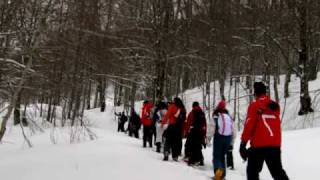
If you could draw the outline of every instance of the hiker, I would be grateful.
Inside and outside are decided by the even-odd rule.
[[[123,112],[119,115],[117,116],[119,116],[118,123],[118,132],[125,132],[125,130],[124,126],[128,119],[124,112]]]
[[[247,180],[259,180],[259,174],[263,167],[263,163],[265,162],[274,180],[287,180],[289,179],[285,171],[282,166],[281,157],[281,132],[280,111],[280,107],[278,103],[270,99],[270,97],[266,95],[266,86],[261,82],[254,82],[254,94],[256,99],[248,106],[247,116],[243,132],[241,137],[240,154],[243,160],[246,161],[248,160],[247,167]],[[250,140],[250,148],[248,149],[245,147]]]
[[[153,121],[155,122],[155,126],[156,132],[155,131],[156,136],[155,141],[156,148],[156,152],[160,153],[163,146],[163,135],[165,128],[161,128],[162,120],[165,115],[167,112],[167,104],[164,102],[159,102],[156,106],[154,111],[153,114]]]
[[[205,141],[206,137],[206,133],[207,127],[205,115],[200,106],[198,102],[194,102],[192,106],[192,110],[188,115],[184,130],[185,137],[187,138],[185,145],[185,159],[184,159],[188,164],[189,165],[204,165],[204,161],[202,151],[202,146],[206,147]]]
[[[171,152],[173,161],[178,161],[178,157],[181,155],[182,145],[182,130],[183,124],[186,118],[186,111],[183,103],[181,99],[177,97],[175,99],[174,97],[174,102],[170,105],[166,114],[162,120],[162,122],[161,129],[162,127],[163,129],[166,124],[168,126],[164,134],[165,141],[164,148],[164,161],[168,161],[170,152]]]
[[[138,139],[139,139],[139,131],[141,127],[141,120],[139,116],[132,107],[131,111],[131,115],[129,119],[128,129],[128,133],[130,137],[133,136]]]
[[[141,122],[143,126],[143,147],[145,148],[147,144],[147,142],[149,143],[149,147],[151,148],[153,147],[152,143],[153,129],[153,122],[151,118],[151,111],[153,107],[153,105],[152,103],[148,101],[144,101],[141,113]]]
[[[226,168],[225,157],[231,144],[232,138],[233,137],[234,123],[232,118],[229,114],[228,110],[226,108],[226,104],[224,100],[221,100],[214,111],[213,116],[215,127],[214,133],[213,152],[213,164],[214,168],[215,180],[222,180],[226,175]]]

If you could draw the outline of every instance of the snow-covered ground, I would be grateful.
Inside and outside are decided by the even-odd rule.
[[[106,113],[101,113],[96,109],[86,112],[86,117],[92,121],[92,129],[97,135],[99,139],[92,141],[84,141],[80,143],[70,144],[69,140],[70,132],[70,128],[58,129],[54,130],[48,129],[43,133],[37,132],[30,137],[34,147],[29,149],[24,142],[19,127],[14,127],[10,126],[2,144],[0,146],[0,171],[1,179],[10,180],[40,180],[44,179],[49,180],[62,180],[69,179],[86,180],[90,179],[95,180],[105,179],[116,180],[138,179],[139,180],[172,180],[176,179],[191,180],[209,179],[213,174],[211,161],[212,157],[212,151],[211,146],[204,150],[205,160],[205,167],[197,168],[188,167],[184,162],[162,162],[163,155],[156,153],[154,149],[143,149],[141,140],[131,138],[124,134],[116,132],[116,122],[113,115],[114,111],[114,107],[108,107]],[[317,155],[320,150],[320,128],[298,130],[285,132],[283,136],[283,161],[284,167],[292,180],[315,179],[318,175],[317,163],[320,161],[320,157]],[[238,154],[239,138],[237,138],[234,153],[236,170],[228,171],[227,179],[232,180],[245,180],[245,169],[246,165],[241,161]],[[261,175],[263,180],[268,180],[272,179],[265,167]],[[57,144],[53,145],[51,140],[53,136],[56,140]],[[28,136],[31,132],[26,129]]]
[[[114,115],[115,111],[119,112],[123,109],[112,107],[112,99],[108,98],[106,112],[102,113],[95,109],[85,112],[85,119],[97,138],[91,142],[85,129],[79,127],[75,128],[66,127],[53,129],[50,124],[46,123],[40,117],[36,105],[28,107],[28,116],[35,121],[30,124],[33,130],[25,128],[26,134],[31,141],[33,148],[29,148],[24,140],[19,126],[13,127],[11,118],[6,134],[0,147],[0,178],[6,180],[43,180],[64,180],[68,179],[85,180],[98,180],[102,179],[119,180],[135,179],[140,180],[148,179],[159,180],[183,179],[184,180],[207,179],[213,175],[212,164],[212,148],[210,147],[204,150],[205,166],[198,168],[189,167],[183,162],[162,162],[162,154],[157,154],[154,149],[142,149],[142,139],[129,138],[126,134],[116,132],[117,122]],[[309,115],[299,117],[297,113],[299,108],[299,79],[293,77],[290,86],[290,97],[286,101],[283,97],[284,76],[281,76],[279,87],[280,104],[285,113],[282,122],[282,127],[286,130],[283,134],[283,142],[282,155],[284,167],[291,180],[316,179],[319,174],[317,165],[320,160],[319,153],[320,149],[320,125],[320,98],[320,73],[317,80],[310,82],[310,88],[313,107],[316,112]],[[245,172],[246,164],[242,162],[238,153],[239,141],[239,135],[236,140],[234,152],[235,170],[228,170],[227,180],[245,180]],[[202,102],[202,88],[195,88],[184,92],[183,97],[187,110],[191,110],[192,101]],[[248,99],[243,97],[240,101],[240,120],[245,118]],[[225,88],[225,95],[228,100],[233,98],[234,89],[227,84]],[[272,179],[266,167],[261,174],[262,180],[268,180]],[[241,87],[239,96],[246,96],[246,91]],[[142,102],[136,102],[137,112],[141,108]],[[232,111],[233,100],[228,103],[228,108]],[[61,108],[57,108],[58,113],[57,118],[61,115]],[[211,93],[214,87],[211,83]],[[217,82],[216,91],[219,88]],[[272,97],[274,92],[270,91]],[[210,100],[213,102],[213,95]],[[1,117],[6,112],[2,112]],[[216,97],[220,96],[217,92]]]

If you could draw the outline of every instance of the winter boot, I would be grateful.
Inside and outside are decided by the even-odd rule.
[[[204,160],[202,160],[199,162],[199,166],[204,166]]]
[[[177,162],[178,162],[178,157],[173,157],[172,159]]]
[[[218,168],[215,173],[214,180],[223,180],[223,178],[224,170],[222,168]]]
[[[169,159],[169,153],[168,152],[164,152],[164,157],[163,161],[168,161]]]
[[[161,143],[157,142],[159,143],[156,143],[156,152],[160,153],[161,151]]]
[[[168,161],[169,159],[169,157],[165,155],[163,161]]]

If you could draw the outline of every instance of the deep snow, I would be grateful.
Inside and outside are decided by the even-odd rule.
[[[28,149],[21,136],[21,130],[17,127],[10,127],[4,139],[4,143],[0,145],[0,171],[1,179],[12,180],[38,180],[42,179],[51,180],[62,180],[69,179],[86,180],[90,179],[95,180],[105,179],[116,180],[136,179],[143,180],[169,180],[177,179],[192,180],[207,179],[213,175],[211,162],[212,156],[212,151],[211,146],[204,150],[205,162],[205,166],[198,168],[189,167],[183,162],[162,162],[162,154],[157,154],[154,149],[146,149],[142,148],[142,141],[137,139],[131,138],[124,134],[116,132],[116,122],[113,115],[114,108],[108,107],[106,113],[101,113],[96,109],[86,112],[86,117],[92,120],[93,131],[97,134],[98,139],[93,141],[86,141],[75,144],[70,144],[68,140],[70,133],[70,129],[56,129],[55,136],[58,144],[54,145],[50,142],[50,136],[52,136],[52,129],[45,130],[45,133],[36,133],[30,137],[34,147]],[[320,149],[320,128],[314,128],[315,129],[299,130],[285,132],[283,136],[283,164],[291,180],[315,179],[318,174],[317,163],[320,159],[317,155]],[[236,170],[232,171],[228,171],[227,179],[232,180],[245,180],[245,165],[240,159],[238,154],[239,138],[237,138],[234,153]],[[261,175],[261,179],[266,180],[272,179],[265,167]]]
[[[53,128],[47,123],[36,117],[39,115],[34,104],[30,108],[29,116],[44,129],[44,133],[38,130],[34,132],[27,128],[25,130],[34,147],[29,149],[22,136],[20,127],[13,127],[11,119],[7,128],[8,130],[0,147],[0,178],[7,180],[43,180],[63,180],[67,179],[82,180],[98,180],[102,179],[119,180],[135,179],[140,180],[148,179],[159,180],[183,179],[184,180],[207,179],[213,175],[211,159],[212,159],[212,148],[210,147],[204,150],[205,166],[200,168],[189,167],[183,162],[162,162],[162,154],[157,154],[154,149],[142,149],[142,140],[130,138],[126,134],[116,132],[117,123],[113,111],[122,111],[122,108],[112,107],[112,99],[108,98],[106,112],[102,113],[95,109],[85,112],[85,119],[97,136],[96,140],[90,141],[83,128]],[[319,98],[320,92],[320,73],[317,80],[310,82],[311,97],[313,101],[313,106],[316,112],[309,115],[299,117],[297,113],[299,106],[299,79],[293,76],[290,85],[290,93],[291,97],[286,100],[286,107],[283,96],[284,76],[281,76],[279,87],[280,102],[282,109],[285,109],[282,125],[284,130],[283,137],[282,157],[284,167],[291,180],[317,179],[319,174],[317,166],[320,159],[318,155],[320,151],[320,128],[312,128],[320,126]],[[227,172],[227,180],[245,180],[245,172],[246,164],[241,161],[238,151],[240,132],[235,143],[234,156],[236,170]],[[188,111],[193,101],[202,102],[202,88],[195,88],[185,92],[183,95]],[[243,97],[240,101],[240,120],[245,118],[248,99]],[[232,99],[234,90],[226,83],[225,93],[227,100]],[[261,180],[269,180],[273,179],[265,166],[261,175]],[[246,95],[245,89],[240,88],[240,96]],[[138,101],[135,108],[139,111],[142,103]],[[228,108],[232,111],[233,102],[229,101]],[[72,142],[70,136],[75,135]],[[211,93],[214,87],[211,83]],[[216,88],[218,93],[218,82]],[[272,97],[274,92],[270,91]],[[1,116],[6,112],[1,112]],[[217,92],[216,97],[220,96]]]

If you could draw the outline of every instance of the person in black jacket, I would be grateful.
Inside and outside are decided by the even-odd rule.
[[[129,121],[128,128],[129,136],[132,137],[134,135],[135,138],[139,138],[139,131],[141,127],[141,120],[139,116],[135,111],[134,109],[131,109],[131,115]]]
[[[128,119],[124,112],[122,112],[119,119],[118,126],[118,133],[120,131],[121,132],[125,132],[125,130],[124,126]]]

